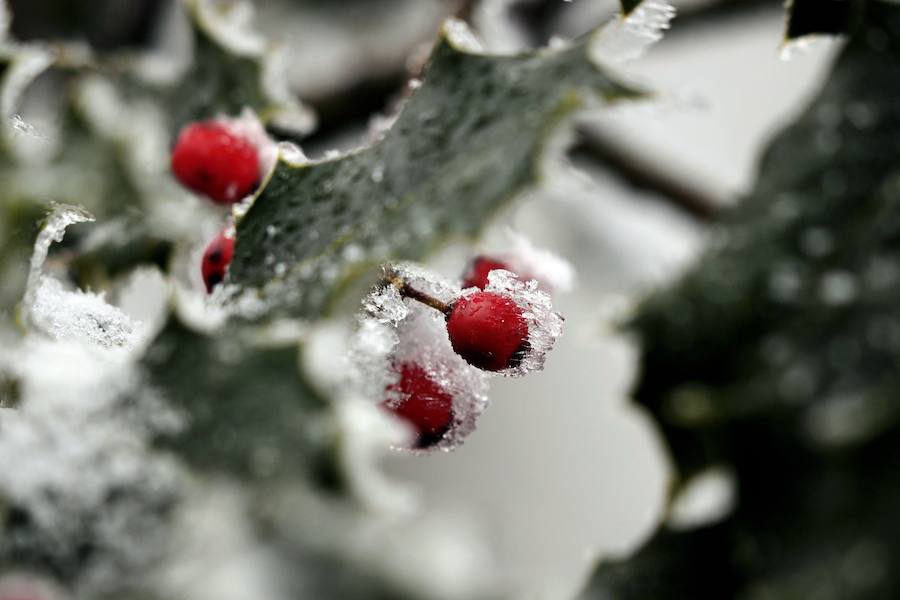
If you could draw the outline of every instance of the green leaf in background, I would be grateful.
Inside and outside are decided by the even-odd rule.
[[[216,3],[205,0],[190,0],[186,2],[190,14],[194,45],[194,55],[190,67],[178,83],[169,89],[166,102],[173,113],[176,130],[189,121],[211,118],[218,114],[237,115],[246,107],[253,108],[263,121],[300,135],[312,130],[315,121],[312,113],[297,100],[272,70],[274,61],[278,59],[277,50],[256,32],[248,29],[240,14],[230,14],[244,9],[239,4]]]
[[[790,41],[804,36],[820,34],[833,35],[849,33],[855,12],[859,9],[864,0],[787,0],[786,9],[788,14],[785,38]]]
[[[737,499],[732,514],[716,524],[686,532],[664,528],[632,558],[600,565],[583,598],[894,598],[900,591],[900,566],[895,549],[900,530],[896,509],[900,501],[896,470],[900,456],[900,152],[900,5],[871,1],[867,15],[838,60],[825,88],[804,114],[774,140],[763,159],[756,188],[726,224],[699,265],[675,287],[652,297],[642,306],[632,326],[642,340],[641,378],[635,398],[655,415],[674,456],[682,490],[691,477],[720,464],[735,474]]]
[[[296,165],[282,158],[245,216],[238,223],[235,257],[228,278],[242,288],[256,288],[273,309],[305,317],[319,316],[349,275],[388,259],[419,258],[447,237],[473,237],[505,203],[539,177],[539,158],[549,131],[568,114],[594,100],[610,101],[634,98],[639,94],[615,80],[589,58],[590,37],[564,50],[543,50],[510,57],[490,56],[464,51],[445,36],[436,46],[421,87],[412,94],[399,118],[383,139],[366,148],[332,160]]]
[[[160,393],[186,419],[186,427],[179,435],[163,441],[163,445],[173,450],[195,469],[230,474],[251,479],[288,476],[301,479],[310,475],[319,450],[314,440],[326,441],[328,432],[325,417],[328,403],[300,374],[297,344],[263,348],[251,343],[235,330],[210,336],[191,330],[180,322],[177,317],[173,317],[147,352],[144,362],[149,378],[148,384]]]

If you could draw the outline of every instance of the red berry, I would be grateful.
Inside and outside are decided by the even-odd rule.
[[[250,193],[257,185],[260,179],[260,165],[256,147],[248,140],[234,134],[223,124],[213,121],[206,121],[185,126],[179,135],[171,156],[171,167],[178,180],[186,187],[219,203],[234,203]]]
[[[400,377],[398,382],[389,386],[386,390],[400,393],[400,401],[388,400],[382,403],[387,409],[413,426],[417,433],[416,448],[426,448],[437,444],[451,427],[453,419],[453,397],[428,375],[424,368],[414,363],[405,363],[398,368]]]
[[[499,260],[486,256],[477,256],[470,264],[463,281],[462,288],[476,287],[483,290],[488,284],[488,276],[491,271],[496,270],[502,270],[513,271],[508,264]]]
[[[214,288],[224,279],[228,265],[232,262],[235,240],[229,227],[222,231],[210,242],[205,251],[202,259],[201,272],[208,293],[212,292]]]
[[[447,327],[450,340],[454,350],[471,365],[489,371],[498,371],[517,366],[528,349],[528,327],[520,307],[510,298],[491,292],[479,292],[461,298],[454,304],[447,320]]]

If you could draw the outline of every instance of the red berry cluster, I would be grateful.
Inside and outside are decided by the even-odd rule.
[[[485,257],[477,257],[462,280],[466,291],[458,293],[452,301],[445,302],[418,289],[402,276],[391,270],[386,273],[385,284],[395,287],[399,296],[441,312],[450,349],[466,363],[459,368],[511,375],[523,374],[517,369],[531,350],[532,327],[538,326],[525,315],[533,316],[530,307],[523,306],[515,295],[489,285],[487,275],[494,270],[507,270],[505,263]],[[381,404],[411,426],[416,433],[416,450],[441,445],[452,432],[457,415],[454,395],[419,361],[413,359],[391,366],[398,380],[387,387],[388,399]],[[558,315],[552,313],[551,318],[560,319]],[[476,292],[469,288],[481,288]]]
[[[263,168],[260,158],[261,148],[229,120],[209,120],[189,124],[182,129],[178,136],[171,155],[171,169],[178,181],[193,192],[204,196],[218,204],[230,205],[252,193],[259,184]],[[224,279],[234,251],[234,230],[229,224],[210,242],[204,253],[201,266],[201,272],[208,294]]]

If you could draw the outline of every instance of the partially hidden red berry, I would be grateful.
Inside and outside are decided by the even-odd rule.
[[[223,281],[228,267],[233,257],[235,241],[230,228],[226,228],[218,234],[208,245],[204,253],[201,266],[202,277],[208,293],[212,292],[216,285]]]
[[[223,124],[213,121],[189,124],[180,132],[171,156],[171,167],[177,179],[186,187],[197,193],[205,195],[216,202],[225,204],[234,203],[253,191],[260,181],[260,164],[256,147],[248,140],[233,133]]]
[[[491,292],[478,292],[458,299],[452,307],[447,320],[447,329],[452,346],[456,353],[473,366],[489,371],[501,371],[518,365],[529,347],[528,340],[529,329],[520,307],[510,298]]]
[[[450,428],[454,417],[452,396],[429,375],[420,365],[413,363],[404,363],[397,368],[399,379],[396,383],[388,386],[387,391],[397,392],[399,399],[387,399],[383,404],[388,410],[408,423],[415,429],[417,437],[414,447],[422,449],[438,444]]]
[[[483,290],[488,284],[488,276],[491,271],[496,270],[502,270],[513,271],[508,264],[497,259],[486,256],[477,256],[472,260],[464,277],[462,288],[476,287]]]

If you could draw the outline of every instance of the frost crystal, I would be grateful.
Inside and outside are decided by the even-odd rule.
[[[422,368],[430,379],[453,398],[453,423],[441,441],[432,448],[447,450],[455,448],[475,429],[476,421],[487,405],[485,374],[469,365],[453,351],[448,336],[443,313],[414,301],[404,301],[393,285],[375,288],[363,302],[364,312],[360,318],[358,329],[351,343],[350,364],[353,374],[353,383],[360,394],[376,403],[386,402],[390,405],[403,402],[399,392],[387,389],[398,382],[401,365],[414,364]],[[457,287],[422,268],[409,264],[398,264],[388,270],[401,277],[411,286],[443,301],[450,301],[460,293]]]
[[[562,333],[563,317],[552,310],[552,302],[549,295],[538,288],[538,281],[523,282],[513,273],[503,270],[494,270],[488,276],[489,285],[485,288],[485,292],[493,292],[510,298],[520,307],[523,316],[528,325],[528,350],[519,364],[499,373],[509,376],[519,376],[542,370],[547,355],[552,348],[556,340]],[[464,292],[466,294],[478,292],[474,287]]]
[[[645,0],[627,16],[619,15],[601,29],[593,38],[590,48],[591,57],[595,62],[608,64],[626,62],[640,57],[652,45],[661,39],[664,31],[668,29],[675,14],[675,8],[666,0]]]
[[[93,221],[93,216],[78,207],[59,205],[52,210],[35,242],[24,301],[29,324],[57,340],[74,340],[86,342],[105,348],[132,347],[136,339],[137,324],[115,307],[106,303],[103,296],[87,292],[66,290],[61,282],[42,272],[51,244],[62,240],[67,227],[75,223]]]

